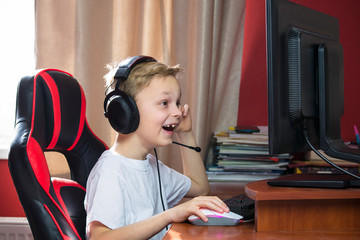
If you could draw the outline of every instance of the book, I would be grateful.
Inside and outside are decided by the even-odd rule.
[[[314,174],[343,174],[343,172],[333,167],[327,166],[300,166],[293,169],[295,173]],[[357,167],[341,167],[345,170],[353,174],[358,175],[360,174],[359,168]]]
[[[225,131],[219,131],[221,132],[216,132],[214,133],[214,137],[217,141],[218,143],[229,144],[245,144],[268,145],[268,136],[263,134],[264,133],[256,133],[250,134],[240,133]]]
[[[269,152],[268,149],[246,149],[232,148],[228,148],[220,147],[219,150],[219,154],[235,154],[239,155],[242,154],[247,155],[251,154],[256,155],[265,155],[269,156]]]
[[[229,161],[219,160],[217,163],[218,166],[237,166],[245,168],[254,168],[252,167],[261,168],[274,168],[287,166],[290,164],[287,162],[272,162],[274,163],[268,162],[259,162],[248,160],[250,161]]]
[[[245,173],[235,172],[225,172],[207,171],[208,180],[211,181],[236,181],[249,182],[275,178],[279,176],[281,174],[275,173],[251,173],[243,172]]]
[[[243,133],[232,130],[230,130],[228,131],[229,135],[229,138],[240,139],[255,139],[264,140],[268,141],[268,127],[266,126],[258,126],[259,131],[257,132],[245,133],[244,131]]]

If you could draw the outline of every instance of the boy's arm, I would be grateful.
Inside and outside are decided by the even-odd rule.
[[[176,206],[147,219],[116,229],[111,230],[104,225],[97,221],[91,222],[89,225],[89,240],[132,239],[148,239],[155,235],[171,223],[176,222],[184,222],[190,215],[195,214],[205,221],[208,221],[207,217],[201,212],[200,208],[207,208],[221,213],[224,212],[229,212],[229,208],[217,197],[205,196],[201,197],[198,197]]]
[[[191,185],[190,189],[186,195],[186,197],[204,196],[209,194],[210,188],[203,161],[200,154],[194,150],[183,147],[181,147],[182,160],[183,164],[183,169],[184,175],[188,176],[191,180]],[[179,143],[180,142],[190,146],[198,146],[192,132],[189,132],[182,132],[177,134]]]
[[[202,159],[200,154],[194,150],[183,147],[181,147],[181,150],[183,166],[184,175],[188,176],[191,180],[191,186],[189,191],[186,195],[186,197],[204,196],[209,194],[210,188],[205,169]],[[176,133],[179,142],[191,146],[197,146],[197,143],[192,131],[192,121],[189,107],[186,103],[182,109],[182,119],[180,124],[177,128]]]

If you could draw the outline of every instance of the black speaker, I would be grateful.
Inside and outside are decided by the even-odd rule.
[[[138,127],[140,121],[140,117],[136,103],[134,99],[123,91],[119,90],[119,86],[121,82],[126,81],[132,69],[137,65],[144,62],[153,62],[157,61],[153,58],[148,56],[143,56],[141,55],[128,58],[120,63],[116,73],[114,77],[115,85],[114,90],[107,94],[104,101],[104,114],[106,118],[108,118],[109,122],[113,129],[120,133],[124,134],[128,134],[134,132]]]

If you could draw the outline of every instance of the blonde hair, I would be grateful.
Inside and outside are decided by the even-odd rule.
[[[178,65],[171,66],[164,64],[160,62],[145,62],[137,65],[132,69],[127,80],[120,83],[119,85],[119,89],[124,92],[128,95],[135,99],[138,93],[143,89],[149,85],[154,76],[159,76],[164,77],[169,76],[173,76],[177,79],[178,74],[184,70]],[[108,90],[113,86],[110,85],[115,85],[114,76],[117,70],[120,63],[113,64],[109,64],[105,67],[110,71],[104,76]]]

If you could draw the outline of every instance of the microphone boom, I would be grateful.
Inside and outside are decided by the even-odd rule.
[[[180,143],[173,141],[173,143],[181,146],[186,147],[193,150],[197,152],[201,152],[201,148],[197,146],[197,147],[190,146]]]

